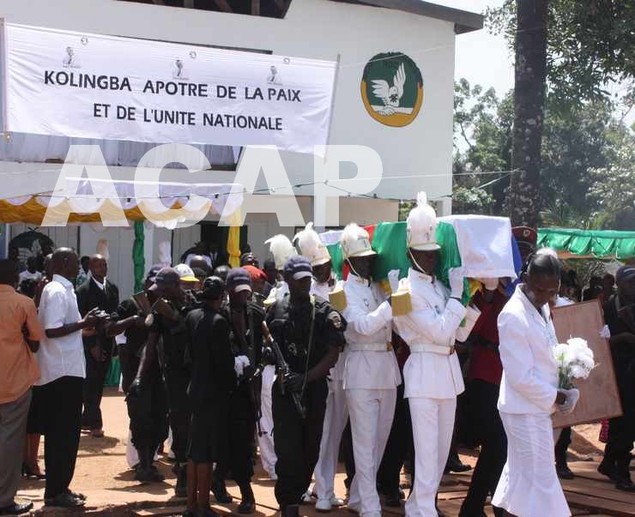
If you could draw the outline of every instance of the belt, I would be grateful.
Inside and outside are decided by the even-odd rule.
[[[420,352],[427,353],[432,353],[442,355],[451,355],[455,353],[455,349],[454,345],[450,346],[430,344],[410,344],[409,347],[411,353],[416,353]]]
[[[346,348],[350,351],[367,351],[384,352],[393,350],[392,343],[388,342],[389,343],[372,343],[368,344],[356,343],[349,343]]]

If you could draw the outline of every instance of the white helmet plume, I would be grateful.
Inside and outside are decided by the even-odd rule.
[[[312,267],[324,264],[331,260],[330,254],[325,246],[322,242],[318,234],[313,228],[313,223],[309,222],[304,229],[296,234],[293,240],[297,247],[300,254],[310,259]]]
[[[282,270],[286,261],[292,256],[297,255],[296,251],[288,237],[282,234],[278,234],[265,241],[265,244],[269,244],[271,253],[273,256],[277,270]]]

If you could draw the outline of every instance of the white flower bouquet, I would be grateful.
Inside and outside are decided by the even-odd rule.
[[[596,365],[594,358],[593,352],[589,347],[587,341],[581,338],[571,338],[565,343],[558,344],[554,349],[554,356],[558,365],[559,381],[558,388],[563,389],[569,389],[573,388],[573,381],[579,379],[587,379],[591,371]]]

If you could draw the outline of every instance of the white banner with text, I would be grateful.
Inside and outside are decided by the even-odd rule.
[[[335,62],[213,48],[31,27],[6,23],[5,28],[5,131],[74,137],[159,143],[181,143],[241,146],[252,145],[273,145],[282,150],[313,153],[313,146],[327,144],[336,66]]]

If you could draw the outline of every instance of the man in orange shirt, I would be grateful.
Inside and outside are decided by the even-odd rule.
[[[0,260],[0,355],[2,359],[0,366],[0,514],[20,514],[28,512],[33,508],[33,502],[17,503],[14,498],[17,491],[21,475],[22,455],[26,432],[27,418],[31,400],[31,386],[40,378],[40,372],[33,354],[37,349],[39,340],[43,338],[43,331],[38,319],[35,304],[31,299],[16,292],[19,275],[18,266],[12,260]]]

